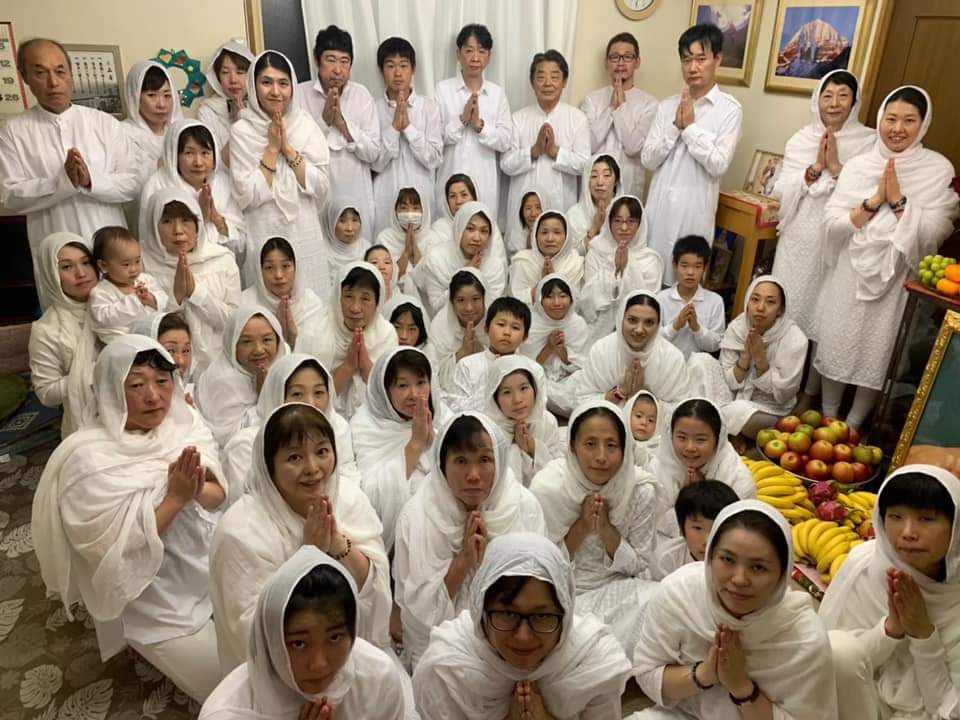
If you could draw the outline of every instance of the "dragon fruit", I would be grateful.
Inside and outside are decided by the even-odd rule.
[[[811,502],[816,506],[835,499],[837,495],[837,487],[832,481],[819,481],[813,483],[809,488],[808,492]]]
[[[847,514],[847,509],[834,500],[828,500],[821,503],[816,506],[816,516],[822,520],[842,523]]]

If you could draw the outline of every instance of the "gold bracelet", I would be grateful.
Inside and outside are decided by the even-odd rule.
[[[297,152],[295,157],[293,161],[288,161],[289,166],[293,169],[296,169],[303,161],[301,153]]]

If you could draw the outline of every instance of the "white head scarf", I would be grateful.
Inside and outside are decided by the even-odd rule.
[[[302,353],[288,353],[277,357],[269,369],[257,400],[257,406],[258,414],[261,419],[269,417],[277,408],[286,403],[286,386],[291,377],[306,363],[316,363],[321,369],[321,373],[326,380],[329,399],[329,405],[326,411],[321,411],[333,426],[334,418],[340,417],[335,409],[336,393],[331,374],[318,359],[311,355]]]
[[[224,116],[228,114],[226,102],[228,97],[220,82],[216,68],[216,63],[219,57],[226,51],[242,56],[251,63],[248,73],[252,74],[255,57],[246,44],[239,38],[231,38],[217,49],[212,56],[206,70],[206,76],[208,87],[219,97],[213,98],[208,98],[208,102],[215,100],[222,100],[222,110],[218,106],[217,111]]]
[[[537,284],[531,309],[531,329],[521,348],[521,352],[535,359],[545,345],[551,334],[558,330],[564,332],[570,363],[579,366],[579,356],[587,350],[589,335],[588,327],[576,311],[578,289],[571,285],[567,279],[558,273],[551,273],[540,280]],[[546,284],[554,280],[558,280],[563,282],[571,299],[571,304],[565,316],[559,320],[555,320],[548,315],[542,306],[543,290]]]
[[[176,86],[166,67],[154,60],[146,60],[134,64],[127,73],[125,88],[127,108],[127,121],[148,135],[154,135],[153,131],[139,112],[139,108],[144,78],[150,68],[158,68],[166,76],[172,95],[172,108],[168,123],[172,123],[179,120],[183,117],[179,94]]]
[[[434,347],[438,361],[449,355],[454,354],[458,351],[463,341],[465,329],[461,324],[454,310],[454,302],[447,300],[430,324],[429,330],[430,339]],[[482,274],[472,266],[468,266],[456,271],[468,273],[474,277],[483,289],[485,309],[494,298],[488,297],[487,284]],[[479,341],[486,347],[488,341],[484,325],[485,320],[481,319],[474,328]]]
[[[526,372],[530,377],[535,393],[535,402],[526,421],[537,441],[541,441],[546,409],[546,390],[542,368],[528,357],[515,354],[497,357],[487,370],[484,413],[497,425],[507,438],[513,438],[516,423],[504,414],[497,402],[496,396],[501,384],[507,376],[517,372]]]
[[[461,238],[472,218],[478,214],[486,218],[490,225],[491,231],[486,247],[482,251],[482,256],[479,271],[484,278],[486,287],[503,287],[505,281],[506,271],[505,259],[494,251],[494,237],[495,219],[487,206],[482,203],[470,201],[461,206],[454,217],[452,233],[447,244],[437,248],[427,261],[430,270],[441,284],[448,284],[453,275],[459,270],[464,268],[470,263],[464,256],[461,246]]]
[[[541,223],[548,219],[561,219],[565,229],[564,243],[552,259],[554,274],[561,275],[570,286],[579,288],[583,275],[583,259],[574,247],[572,228],[565,213],[554,210],[546,210],[535,220],[529,249],[519,251],[512,260],[510,270],[511,278],[525,277],[533,286],[537,284],[535,279],[539,280],[546,260],[537,241],[537,232]],[[530,303],[530,297],[520,297],[522,301]]]
[[[654,405],[656,409],[656,425],[653,435],[646,440],[633,440],[634,448],[634,458],[637,465],[646,465],[657,453],[660,447],[664,429],[667,425],[666,408],[657,398],[654,394],[647,390],[641,390],[626,401],[622,409],[624,419],[628,428],[628,432],[632,438],[631,419],[635,403],[642,397],[648,398]]]
[[[523,200],[532,193],[539,198],[541,206],[541,214],[549,210],[564,210],[555,196],[550,190],[543,186],[535,183],[531,183],[523,188],[518,197],[518,204],[514,207],[509,208],[506,223],[507,245],[512,253],[528,248],[528,239],[527,230],[521,221]]]
[[[556,545],[542,536],[527,532],[516,532],[491,539],[471,588],[470,609],[433,630],[430,646],[417,667],[414,679],[414,691],[419,709],[430,718],[460,716],[472,720],[506,717],[514,686],[521,681],[536,682],[549,712],[556,718],[580,717],[587,706],[603,697],[619,698],[630,672],[630,664],[609,628],[593,616],[575,614],[575,585],[573,568]],[[533,577],[551,585],[563,611],[559,642],[538,667],[530,671],[517,670],[504,661],[487,639],[484,629],[484,601],[487,591],[502,577]]]
[[[291,309],[298,328],[302,328],[305,322],[315,320],[320,315],[326,313],[327,309],[323,300],[317,296],[311,288],[307,287],[304,274],[298,266],[295,271],[294,282],[290,298]],[[270,240],[278,237],[288,242],[289,248],[293,255],[293,260],[296,266],[296,250],[286,237],[279,235],[271,235],[260,242],[255,260],[256,266],[256,283],[251,287],[244,291],[242,301],[247,304],[255,304],[269,309],[275,316],[279,317],[280,299],[267,288],[263,277],[262,262],[265,247]]]
[[[424,330],[423,337],[418,338],[417,349],[427,352],[429,337],[429,333],[428,328],[430,321],[429,317],[423,304],[419,298],[412,295],[407,295],[399,292],[395,292],[388,301],[382,305],[380,311],[384,318],[392,323],[393,314],[402,307],[408,306],[412,306],[419,310],[424,326]]]
[[[596,205],[592,198],[590,188],[590,179],[594,165],[602,158],[613,164],[617,169],[618,180],[616,181],[611,201],[620,196],[623,186],[623,170],[617,158],[609,152],[601,152],[593,155],[589,162],[585,164],[581,178],[580,193],[578,204],[580,211],[588,222],[592,221],[596,211]]]
[[[400,224],[395,207],[400,192],[412,190],[416,192],[421,202],[422,216],[421,222],[415,232],[416,240],[421,252],[425,252],[433,243],[435,235],[431,227],[430,205],[425,194],[417,187],[413,185],[408,185],[399,189],[394,197],[394,203],[390,213],[390,226],[379,233],[376,242],[385,246],[396,264],[403,253],[406,240],[406,231]]]
[[[327,257],[331,269],[341,267],[349,263],[364,260],[365,253],[370,244],[367,238],[366,229],[368,219],[364,218],[358,203],[354,202],[343,197],[335,197],[328,201],[325,218],[325,236],[328,250]],[[336,237],[336,223],[346,209],[352,209],[360,217],[361,227],[361,235],[352,243],[344,243]]]
[[[342,284],[353,269],[363,269],[370,273],[378,284],[379,290],[378,308],[385,300],[385,288],[382,276],[376,267],[364,261],[354,261],[344,266],[332,290],[331,299],[330,323],[334,331],[332,340],[334,343],[333,366],[339,365],[345,356],[353,337],[353,332],[347,329],[344,323],[340,297]],[[387,319],[377,310],[369,323],[364,329],[364,336],[368,351],[374,359],[387,349],[396,345],[396,331]]]
[[[169,313],[157,312],[137,319],[131,326],[131,333],[142,335],[160,342],[160,326],[164,318],[175,313]],[[185,387],[191,382],[193,369],[194,369],[195,357],[191,353],[191,365],[186,374],[181,373],[178,366],[177,372]]]

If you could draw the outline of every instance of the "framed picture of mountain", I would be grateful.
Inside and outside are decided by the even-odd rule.
[[[749,86],[757,47],[757,38],[761,17],[763,0],[694,0],[691,11],[690,25],[706,23],[717,25],[723,33],[722,61],[716,76],[718,83],[734,85]]]
[[[821,77],[832,70],[846,69],[861,77],[877,0],[779,0],[765,86],[766,90],[810,95]]]

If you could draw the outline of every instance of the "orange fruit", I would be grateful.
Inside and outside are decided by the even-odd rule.
[[[939,280],[936,286],[937,291],[948,296],[955,296],[960,295],[960,283],[943,278],[944,279]]]
[[[954,264],[945,268],[944,273],[945,278],[955,283],[960,283],[960,264]]]

